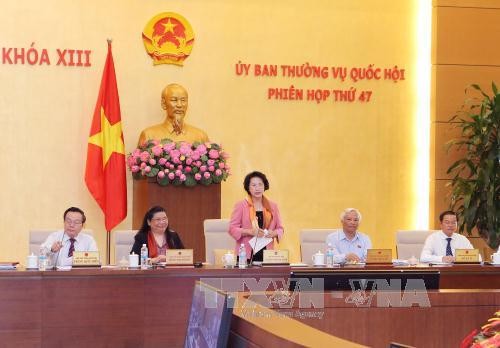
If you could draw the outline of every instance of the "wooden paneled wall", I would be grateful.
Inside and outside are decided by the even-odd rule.
[[[439,227],[438,217],[440,212],[447,209],[449,205],[449,189],[445,186],[449,181],[449,177],[446,173],[447,169],[461,154],[456,151],[447,152],[445,146],[446,142],[459,134],[457,129],[448,121],[460,108],[467,97],[464,92],[466,87],[473,83],[478,84],[486,91],[491,91],[491,81],[500,86],[500,0],[433,0],[432,74],[431,101],[431,135],[430,216],[431,226]],[[482,250],[484,255],[488,257],[490,252],[484,242],[476,236],[472,241],[474,245]]]

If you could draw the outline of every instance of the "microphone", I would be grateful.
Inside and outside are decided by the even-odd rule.
[[[256,236],[254,245],[252,249],[252,253],[250,261],[250,265],[252,265],[253,260],[255,253],[255,249],[257,242],[259,238],[259,232],[260,228],[258,226],[257,218],[256,216],[252,224],[255,230],[256,227],[258,231]]]
[[[58,251],[57,254],[56,259],[52,268],[54,270],[58,269],[57,268],[57,263],[60,252],[62,248],[63,241],[65,233],[65,232],[64,230],[60,241],[61,245],[61,247]]]
[[[252,265],[253,260],[255,253],[255,248],[257,243],[258,237],[259,239],[258,233],[260,232],[257,232],[257,236],[256,236],[254,245],[252,249],[252,253],[251,258],[249,264]]]

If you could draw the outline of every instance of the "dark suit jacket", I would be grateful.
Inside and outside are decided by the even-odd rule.
[[[184,249],[183,244],[179,236],[175,231],[171,230],[167,230],[165,233],[166,239],[169,249]],[[141,248],[143,244],[148,244],[147,239],[147,234],[143,233],[137,233],[135,236],[135,241],[131,251],[138,255],[141,253]]]

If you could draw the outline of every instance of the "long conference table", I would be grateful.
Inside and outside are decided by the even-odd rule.
[[[287,316],[329,334],[364,345],[386,347],[390,341],[439,347],[454,346],[471,330],[484,324],[500,306],[500,267],[488,265],[472,265],[401,267],[376,265],[351,268],[320,269],[309,267],[296,268],[281,266],[226,269],[214,266],[205,266],[201,268],[182,267],[148,270],[137,270],[106,268],[73,269],[69,271],[28,271],[21,268],[14,271],[0,271],[0,346],[35,347],[183,347],[195,280],[202,280],[223,289],[254,297],[257,292],[265,294],[287,291],[291,275],[333,277],[343,273],[357,273],[368,278],[373,274],[406,275],[410,272],[439,272],[439,289],[426,292],[429,307],[419,305],[401,306],[388,305],[374,301],[370,306],[361,306],[355,301],[347,301],[355,292],[334,289],[317,292],[317,296],[323,296],[322,308],[299,308],[297,302],[290,307],[268,308],[276,313],[284,313],[276,318]],[[275,340],[280,335],[269,327],[266,334],[257,334],[252,330],[260,330],[257,325],[250,324],[236,309],[231,329],[230,345],[257,346]],[[380,290],[376,296],[379,301],[386,301],[388,297],[381,297]],[[284,346],[299,346],[283,339]],[[368,291],[363,296],[375,297]],[[432,327],[426,332],[424,328]]]

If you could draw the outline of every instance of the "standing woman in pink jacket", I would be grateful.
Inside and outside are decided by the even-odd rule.
[[[264,191],[269,190],[269,183],[265,175],[257,170],[246,175],[243,186],[248,195],[246,199],[240,201],[235,204],[231,217],[229,228],[229,234],[236,240],[235,252],[238,256],[238,251],[241,244],[245,246],[248,260],[252,258],[252,250],[255,243],[249,244],[249,242],[254,236],[272,238],[265,248],[270,249],[274,249],[274,241],[279,242],[284,233],[281,218],[277,204],[267,199],[264,195]],[[262,261],[264,248],[253,255],[253,260],[258,261]]]

